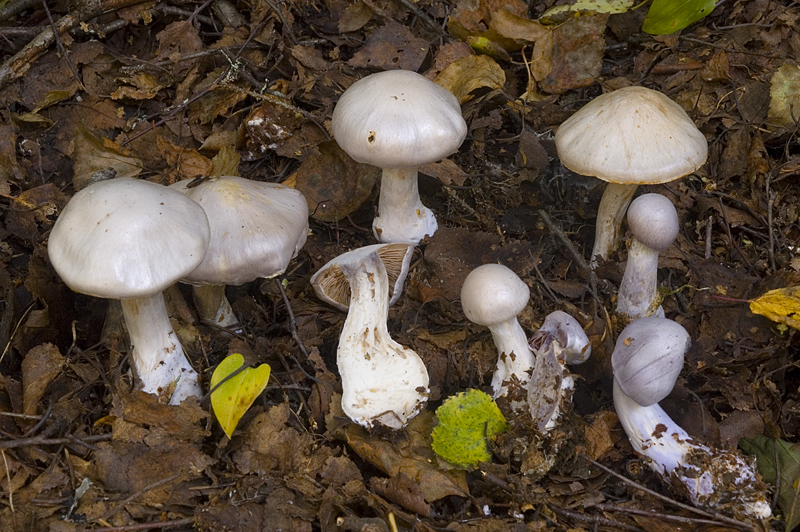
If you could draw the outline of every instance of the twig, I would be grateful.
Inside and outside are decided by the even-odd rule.
[[[7,449],[38,445],[60,445],[74,443],[90,448],[88,442],[107,441],[112,439],[112,434],[103,434],[101,435],[89,436],[82,438],[78,438],[74,436],[71,438],[48,438],[39,436],[35,437],[8,441],[0,441],[0,449]]]
[[[591,507],[604,511],[618,512],[650,517],[658,519],[696,525],[719,525],[720,523],[715,520],[686,517],[676,515],[639,509],[606,504],[598,504]]]
[[[11,481],[10,473],[6,457],[4,450],[0,449],[0,454],[2,454],[3,461],[7,476],[9,493],[9,504],[11,509],[12,515],[15,512],[13,500],[13,485]]]
[[[144,523],[133,525],[128,525],[113,527],[102,527],[92,529],[92,532],[131,532],[143,530],[148,530],[158,528],[170,528],[185,525],[190,525],[194,523],[194,518],[192,517],[171,521],[161,521],[149,523]]]
[[[65,47],[56,29],[56,25],[49,8],[47,4],[47,0],[42,0],[41,3],[53,31],[54,39],[56,43],[57,47],[63,58],[65,60],[80,88],[85,91],[86,89]]]
[[[280,292],[289,317],[288,321],[291,335],[300,350],[304,356],[304,360],[308,360],[309,355],[302,341],[299,337],[297,330],[295,319],[290,302],[283,287],[282,280],[282,276],[280,276],[275,278],[275,282]]]
[[[105,521],[122,509],[126,505],[145,493],[170,482],[176,479],[180,476],[180,472],[169,477],[158,481],[132,494],[101,516],[97,518],[97,521]]]
[[[547,506],[555,513],[571,519],[591,523],[600,526],[608,526],[615,530],[622,530],[634,532],[644,532],[644,529],[636,526],[625,524],[603,517],[580,513],[558,507],[551,503],[547,503]]]

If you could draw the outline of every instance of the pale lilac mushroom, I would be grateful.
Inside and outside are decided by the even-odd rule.
[[[597,97],[575,113],[558,127],[555,138],[559,158],[564,166],[580,175],[593,176],[608,182],[598,209],[594,247],[590,257],[594,265],[597,258],[605,259],[618,246],[620,229],[624,215],[639,185],[664,183],[677,179],[693,172],[703,165],[707,157],[707,141],[683,109],[664,94],[647,88],[634,86],[620,89]]]
[[[617,312],[632,319],[656,314],[663,318],[663,311],[658,307],[657,288],[657,274],[659,253],[665,250],[673,243],[679,232],[679,221],[676,209],[670,200],[664,196],[650,193],[640,196],[632,202],[627,212],[627,220],[632,235],[628,251],[628,257],[625,272],[619,290]]]
[[[613,398],[616,412],[634,450],[644,457],[651,469],[657,473],[668,483],[686,495],[695,505],[715,509],[727,508],[752,518],[765,519],[772,514],[765,493],[766,489],[751,464],[735,451],[710,447],[697,441],[673,421],[657,403],[666,397],[672,389],[683,365],[684,355],[690,344],[689,335],[682,326],[673,321],[657,317],[646,317],[635,320],[621,332],[612,355],[614,378]]]
[[[74,291],[98,297],[120,300],[131,344],[133,364],[145,392],[166,396],[172,404],[177,404],[187,397],[202,395],[197,373],[192,367],[170,323],[162,291],[196,268],[202,261],[208,248],[210,232],[207,216],[200,205],[176,191],[164,186],[132,178],[118,178],[95,183],[76,193],[61,213],[50,234],[48,252],[51,263],[64,282]]]
[[[308,207],[303,194],[299,191],[281,184],[256,181],[234,176],[223,176],[205,180],[193,187],[192,180],[181,181],[170,186],[200,204],[207,214],[211,230],[211,238],[208,251],[202,262],[181,280],[192,285],[196,309],[203,320],[221,327],[238,327],[239,323],[225,294],[226,285],[240,285],[261,278],[268,279],[284,273],[289,264],[306,242],[308,231]]]
[[[341,148],[354,160],[379,167],[383,170],[377,215],[373,221],[373,232],[380,242],[405,242],[417,244],[427,235],[433,235],[438,226],[434,214],[422,204],[418,189],[417,168],[442,159],[456,151],[466,137],[467,129],[457,98],[445,88],[412,71],[395,70],[372,74],[356,82],[343,93],[334,110],[331,125],[335,139]]]

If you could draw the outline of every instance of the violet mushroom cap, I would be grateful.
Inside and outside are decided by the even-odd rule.
[[[196,268],[205,256],[210,237],[209,221],[200,205],[169,187],[127,177],[96,182],[76,193],[61,213],[50,234],[47,250],[53,267],[67,285],[74,291],[98,297],[121,300],[124,316],[132,346],[132,359],[144,390],[149,393],[167,393],[175,385],[170,402],[175,405],[190,395],[202,396],[197,374],[186,357],[169,321],[162,291]]]
[[[337,349],[337,364],[342,381],[342,406],[344,413],[354,421],[366,427],[380,424],[393,429],[400,429],[423,408],[429,393],[429,378],[426,367],[417,353],[399,344],[390,337],[387,326],[390,284],[384,260],[378,255],[378,246],[369,246],[340,255],[328,270],[339,270],[335,277],[349,284],[349,306]],[[391,244],[398,247],[404,244]]]
[[[466,137],[467,129],[457,98],[446,89],[415,72],[400,70],[392,70],[370,75],[356,82],[343,93],[333,112],[331,126],[336,142],[355,161],[380,167],[383,171],[379,200],[378,213],[373,222],[373,231],[380,242],[408,242],[416,244],[427,235],[433,235],[438,226],[434,214],[420,201],[417,179],[417,167],[443,159],[455,152]]]
[[[557,151],[562,164],[574,172],[588,176],[593,176],[608,182],[598,210],[595,243],[590,259],[594,262],[597,257],[604,259],[617,247],[622,219],[638,185],[664,183],[680,178],[697,170],[706,161],[708,148],[706,139],[681,107],[662,93],[642,87],[626,87],[597,97],[575,113],[558,128],[555,137]]]
[[[678,234],[680,226],[676,209],[669,199],[659,194],[651,194],[641,195],[632,202],[627,212],[627,220],[632,235],[625,272],[619,290],[617,312],[634,319],[658,312],[651,307],[657,306],[657,275],[659,252],[664,251],[673,243]]]
[[[682,367],[684,353],[689,344],[688,335],[679,324],[663,318],[650,317],[636,320],[622,331],[612,355],[612,365],[614,369],[614,401],[616,412],[634,450],[646,458],[649,466],[669,483],[687,495],[695,505],[712,508],[728,508],[752,518],[765,519],[772,514],[765,495],[766,489],[751,465],[735,451],[713,448],[698,442],[672,420],[657,403],[671,391],[677,377],[676,369]]]
[[[527,336],[516,318],[527,305],[530,294],[528,286],[508,267],[498,264],[485,264],[470,272],[462,285],[461,294],[461,304],[466,317],[472,322],[489,328],[499,354],[497,366],[492,379],[492,386],[495,398],[508,395],[508,383],[514,376],[524,388],[529,381],[534,364],[534,356],[528,344]]]
[[[541,434],[546,434],[555,428],[566,406],[571,402],[574,385],[574,379],[564,364],[581,364],[591,356],[591,345],[587,335],[577,320],[565,312],[555,311],[548,315],[539,329],[531,337],[530,346],[535,356],[535,363],[531,379],[529,383],[527,400],[531,415]]]
[[[389,284],[389,306],[393,305],[401,296],[405,280],[408,274],[415,246],[411,244],[399,243],[378,244],[357,248],[330,260],[311,276],[310,282],[318,298],[332,306],[344,312],[349,311],[350,299],[350,285],[339,266],[340,262],[348,262],[375,252],[383,262],[387,273]]]
[[[192,180],[181,181],[170,186],[200,204],[207,214],[211,230],[211,237],[208,251],[199,266],[182,278],[183,282],[194,285],[195,302],[202,319],[222,327],[239,326],[225,293],[225,285],[240,285],[261,278],[271,278],[284,273],[289,264],[306,242],[308,231],[308,206],[301,191],[276,183],[260,182],[233,176],[223,176],[205,180],[193,187]]]

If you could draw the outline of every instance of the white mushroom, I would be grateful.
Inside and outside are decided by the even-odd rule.
[[[308,232],[308,206],[302,193],[284,185],[250,180],[239,177],[225,176],[205,180],[193,187],[191,179],[182,181],[170,186],[200,204],[207,214],[211,230],[211,238],[207,254],[198,267],[181,280],[193,285],[195,304],[202,319],[221,327],[238,327],[239,323],[225,294],[225,285],[240,285],[261,278],[269,278],[282,274],[305,243]]]
[[[695,505],[717,509],[728,508],[734,512],[761,519],[769,517],[772,511],[765,495],[766,488],[751,465],[735,451],[714,448],[698,442],[672,420],[657,403],[668,395],[674,385],[690,342],[688,334],[679,324],[663,318],[649,317],[636,320],[623,330],[618,339],[612,357],[614,372],[614,403],[617,414],[634,450],[645,457],[650,467],[670,484],[688,497]]]
[[[508,395],[509,385],[514,379],[522,389],[526,389],[535,363],[534,356],[529,346],[527,337],[517,318],[529,301],[529,287],[508,267],[498,264],[485,264],[470,272],[462,285],[461,302],[466,317],[472,322],[489,328],[499,355],[497,366],[492,379],[492,386],[495,398]]]
[[[96,182],[76,193],[61,213],[49,236],[48,253],[54,268],[68,286],[75,291],[103,298],[120,299],[132,347],[132,359],[143,388],[148,393],[171,395],[170,404],[177,404],[190,395],[202,395],[197,374],[187,359],[170,323],[162,291],[196,268],[202,261],[208,247],[210,231],[206,215],[199,205],[176,191],[150,182],[127,178]]]
[[[669,247],[677,236],[679,229],[679,221],[675,207],[669,199],[659,194],[645,194],[633,200],[627,212],[627,219],[632,235],[625,272],[619,290],[617,312],[633,319],[658,313],[663,318],[663,310],[650,308],[657,305],[657,274],[659,253]]]
[[[638,185],[666,183],[696,171],[705,162],[707,155],[707,141],[683,109],[662,93],[642,87],[627,87],[597,97],[574,114],[559,127],[556,133],[556,146],[561,163],[574,172],[588,176],[594,176],[608,182],[598,210],[594,248],[590,258],[593,263],[599,258],[605,259],[618,245],[621,222]]]
[[[580,324],[575,318],[561,311],[555,311],[547,316],[539,330],[531,336],[530,346],[535,356],[535,363],[531,379],[528,385],[528,404],[532,418],[537,425],[541,434],[547,434],[555,427],[565,408],[571,401],[575,382],[565,364],[579,364],[585,362],[591,355],[591,345],[587,336]]]
[[[395,70],[373,74],[356,82],[343,93],[334,110],[331,125],[335,139],[341,148],[356,161],[380,167],[383,171],[377,216],[373,222],[373,231],[380,242],[408,242],[416,244],[427,235],[433,235],[438,226],[434,214],[420,201],[417,178],[417,167],[437,161],[455,152],[466,137],[467,129],[458,101],[452,93],[421,75],[411,71]]]
[[[342,408],[346,415],[366,428],[379,424],[394,429],[400,429],[423,408],[429,393],[429,377],[423,362],[417,353],[399,344],[390,337],[387,326],[390,286],[386,267],[375,246],[345,252],[317,273],[326,279],[319,282],[320,289],[329,290],[325,300],[334,300],[345,290],[336,284],[347,283],[349,287],[349,307],[337,350],[337,364],[342,381]]]

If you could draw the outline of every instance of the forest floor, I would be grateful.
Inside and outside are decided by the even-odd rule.
[[[676,34],[655,37],[641,32],[647,6],[625,14],[569,14],[547,26],[534,22],[554,0],[348,0],[84,1],[51,3],[8,0],[0,12],[0,530],[70,532],[87,530],[388,531],[430,531],[643,530],[782,530],[798,523],[798,456],[787,450],[772,521],[755,523],[738,516],[695,512],[635,455],[613,410],[610,357],[622,324],[613,314],[627,254],[623,245],[591,275],[586,267],[603,182],[567,171],[557,159],[552,132],[572,113],[601,93],[634,84],[661,91],[683,107],[709,142],[708,162],[696,172],[670,184],[641,188],[671,198],[682,222],[678,239],[660,257],[659,281],[669,290],[662,304],[667,316],[684,326],[693,340],[676,388],[661,405],[693,436],[717,447],[736,448],[739,439],[764,435],[770,441],[797,442],[800,428],[800,371],[796,330],[750,312],[749,299],[800,283],[799,166],[796,108],[800,108],[800,6],[785,0],[725,0],[707,17]],[[272,368],[271,381],[229,439],[215,421],[207,400],[170,407],[135,389],[116,305],[71,291],[54,272],[47,255],[48,232],[72,195],[97,173],[112,168],[118,177],[137,177],[164,184],[211,175],[239,175],[259,181],[286,182],[305,193],[311,213],[309,240],[283,276],[228,289],[244,332],[233,335],[198,321],[188,287],[180,284],[166,292],[174,326],[207,390],[215,366],[231,352]],[[417,246],[403,296],[389,311],[391,337],[420,354],[428,369],[432,389],[426,409],[402,431],[363,430],[341,414],[336,349],[345,315],[317,299],[308,280],[324,263],[347,250],[375,243],[370,227],[377,203],[379,171],[346,158],[330,138],[330,115],[343,90],[372,71],[415,69],[457,94],[470,132],[457,154],[421,170],[420,195],[437,216],[440,230]],[[494,459],[468,471],[445,464],[430,448],[435,409],[447,397],[471,388],[488,390],[497,355],[489,330],[467,321],[458,298],[466,274],[482,263],[507,264],[530,288],[531,300],[519,319],[529,336],[554,309],[575,316],[592,340],[592,358],[577,367],[573,407],[561,428],[566,441],[536,475],[520,473],[532,436],[517,428],[491,442]]]

